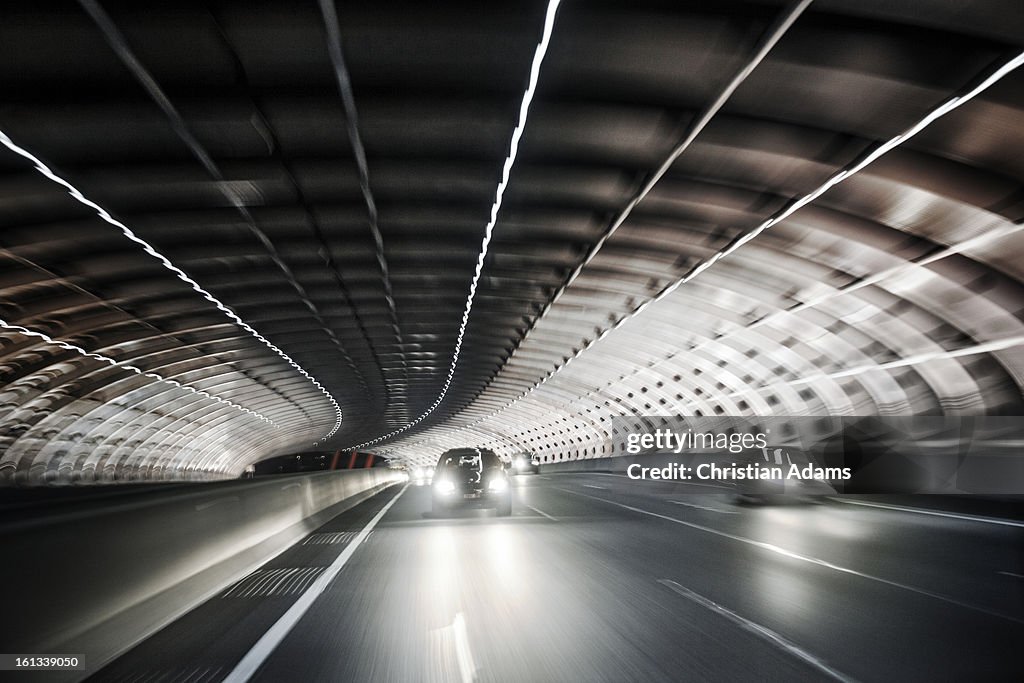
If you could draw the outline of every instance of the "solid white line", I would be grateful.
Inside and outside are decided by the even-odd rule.
[[[972,515],[953,513],[929,510],[917,508],[859,501],[847,500],[841,497],[832,497],[832,499],[843,504],[877,508],[933,516],[951,518],[960,520],[1014,527],[1024,528],[1024,521],[1020,521]]]
[[[924,589],[918,588],[880,577],[864,573],[823,560],[795,553],[776,545],[751,539],[690,522],[576,491],[562,488],[557,489],[577,496],[589,498],[641,514],[647,515],[757,547],[787,557],[890,586],[902,589],[967,609],[1020,624],[1024,624],[1024,620],[964,602]]]
[[[585,487],[593,489],[603,490],[607,490],[607,487],[598,486],[594,485],[586,484],[582,484],[583,487]]]
[[[829,666],[825,662],[804,650],[768,628],[751,621],[670,579],[660,579],[658,582],[684,597],[730,620],[749,632],[774,645],[785,652],[810,665],[825,674],[839,681],[850,682],[854,680]]]
[[[345,565],[370,532],[408,488],[406,483],[396,496],[384,506],[370,521],[353,541],[348,544],[337,558],[259,640],[238,663],[222,683],[244,683],[251,678],[307,611]]]
[[[1005,571],[999,571],[998,574],[1003,575],[1014,578],[1024,579],[1024,575],[1016,573]]]
[[[527,508],[538,514],[543,516],[552,521],[559,521],[554,517],[530,505],[526,505]]]

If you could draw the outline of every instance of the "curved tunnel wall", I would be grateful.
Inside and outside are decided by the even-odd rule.
[[[518,351],[519,367],[533,365],[549,378],[539,386],[506,380],[504,393],[479,406],[456,430],[443,428],[395,443],[388,451],[429,465],[443,449],[477,442],[504,454],[532,450],[546,462],[611,455],[611,417],[665,415],[1017,415],[1024,413],[1024,290],[1020,266],[1009,267],[999,250],[1021,251],[1020,221],[915,187],[916,198],[950,220],[922,223],[914,230],[869,219],[832,198],[829,208],[808,208],[648,308],[597,342],[571,336],[586,323],[586,300],[565,304],[562,318],[551,321]],[[878,178],[867,172],[848,183],[843,201],[854,206],[878,186]],[[570,342],[585,353],[549,364],[541,348],[545,340],[553,346]],[[592,299],[622,297],[613,278],[589,282]],[[637,230],[637,239],[657,229]],[[638,267],[637,278],[650,275]]]
[[[0,472],[6,481],[45,482],[110,481],[219,478],[237,476],[244,464],[259,459],[263,455],[316,438],[300,409],[281,410],[270,393],[228,363],[211,367],[210,358],[186,348],[164,353],[149,353],[143,341],[116,350],[99,347],[98,353],[166,379],[147,377],[50,342],[28,343],[17,331],[3,330],[0,334],[3,367],[10,373],[27,368],[31,370],[3,387],[0,397],[0,419],[5,427],[0,434]]]
[[[352,90],[344,92],[317,7],[237,4],[145,11],[110,3],[107,25],[82,12],[24,7],[0,25],[0,42],[20,47],[0,69],[0,128],[6,149],[0,151],[0,484],[231,478],[255,461],[291,451],[359,446],[425,465],[447,446],[488,445],[505,454],[530,449],[549,461],[608,455],[611,417],[623,415],[1023,414],[1024,358],[1024,77],[1016,66],[980,91],[971,90],[1020,54],[1021,18],[1013,11],[965,12],[957,2],[929,1],[914,9],[832,0],[799,5],[736,2],[701,8],[671,3],[563,3],[491,242],[481,241],[537,44],[547,3],[498,5],[478,14],[459,8],[397,8],[394,22],[366,8],[338,8]],[[723,92],[728,97],[699,131],[693,126]],[[478,262],[481,275],[468,309],[466,295]],[[747,77],[731,92],[725,85],[748,65]],[[780,40],[756,58],[773,31]],[[447,40],[454,25],[465,40]]]

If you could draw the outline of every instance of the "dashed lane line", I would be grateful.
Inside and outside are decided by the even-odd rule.
[[[667,587],[676,593],[701,606],[706,608],[727,619],[786,653],[802,661],[835,680],[847,683],[852,683],[854,679],[836,670],[820,659],[768,628],[749,620],[670,579],[661,579],[657,582]]]

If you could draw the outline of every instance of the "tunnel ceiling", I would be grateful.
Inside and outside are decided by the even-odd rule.
[[[6,3],[0,43],[0,481],[24,483],[225,477],[274,454],[356,447],[423,464],[451,445],[489,445],[503,454],[529,449],[547,460],[605,455],[614,415],[1022,414],[1024,277],[1024,69],[1020,69],[1024,16],[1017,2],[825,0],[788,4],[768,2],[360,3],[304,2],[104,3]]]

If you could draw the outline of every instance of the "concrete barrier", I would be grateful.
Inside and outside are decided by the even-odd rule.
[[[0,626],[0,650],[7,653],[84,655],[87,671],[53,675],[47,680],[79,680],[256,568],[334,516],[400,480],[401,475],[385,467],[176,487],[132,495],[65,501],[14,520],[0,520],[0,580],[4,594]]]

